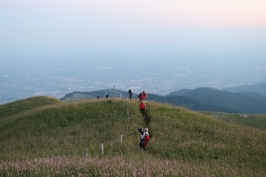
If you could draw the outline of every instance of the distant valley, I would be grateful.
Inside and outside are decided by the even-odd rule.
[[[115,89],[127,91],[131,86],[136,93],[144,90],[149,93],[165,96],[172,92],[184,89],[193,89],[201,87],[209,87],[219,89],[230,88],[236,86],[248,85],[256,83],[266,83],[266,77],[265,66],[262,62],[252,63],[252,67],[249,65],[241,65],[224,60],[219,62],[219,64],[210,62],[201,63],[194,60],[173,59],[149,58],[133,58],[135,57],[113,61],[115,60],[92,59],[86,60],[50,60],[48,59],[43,61],[35,60],[12,61],[6,60],[1,63],[0,76],[0,104],[6,103],[34,96],[51,96],[59,99],[65,96],[65,94],[77,91],[85,92],[90,91],[110,89],[115,87]]]

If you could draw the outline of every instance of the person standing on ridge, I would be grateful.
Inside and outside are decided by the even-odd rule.
[[[147,98],[147,94],[144,90],[143,92],[144,100],[148,99]]]
[[[128,92],[129,94],[131,100],[132,98],[133,92],[131,88],[130,88]]]
[[[106,99],[109,98],[109,95],[106,91],[105,95]]]
[[[145,102],[145,98],[142,92],[141,94],[140,92],[139,97],[139,102]]]
[[[140,143],[139,144],[139,148],[144,150],[145,151],[146,151],[146,147],[150,139],[149,133],[148,132],[148,128],[143,128],[145,129],[140,128],[140,129],[137,130],[141,133]]]

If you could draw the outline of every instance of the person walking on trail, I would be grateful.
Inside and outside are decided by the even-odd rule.
[[[143,128],[145,129],[139,128],[138,130],[141,134],[140,142],[139,144],[139,148],[144,150],[145,152],[146,150],[146,146],[147,146],[150,139],[149,133],[148,132],[148,128]]]
[[[143,92],[144,100],[146,101],[148,95],[147,94],[144,90]]]
[[[144,102],[141,102],[140,105],[140,110],[142,114],[144,114],[146,109],[146,106]]]
[[[140,92],[139,97],[139,102],[145,102],[145,98],[142,92],[141,94]]]
[[[131,88],[130,88],[128,92],[130,97],[128,98],[132,99],[133,92]]]

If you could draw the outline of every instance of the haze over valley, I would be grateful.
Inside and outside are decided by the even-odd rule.
[[[15,61],[8,61],[2,62],[0,73],[1,86],[0,104],[33,96],[42,95],[52,96],[58,98],[62,98],[66,94],[75,91],[90,91],[113,88],[114,85],[116,89],[127,91],[131,86],[136,94],[144,89],[146,92],[162,95],[166,95],[171,92],[183,89],[193,89],[199,87],[210,87],[218,89],[266,82],[266,69],[264,61],[252,63],[252,67],[248,63],[244,64],[225,62],[220,61],[219,65],[211,62],[202,64],[196,61],[168,60],[164,59],[158,60],[146,59],[126,59],[118,61],[114,60],[109,61],[93,60],[72,60],[67,61],[61,60],[31,61],[33,60]]]

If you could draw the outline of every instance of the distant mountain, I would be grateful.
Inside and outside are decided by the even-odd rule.
[[[183,95],[193,90],[191,89],[183,89],[176,91],[172,92],[169,94],[170,96],[173,95]]]
[[[266,83],[262,83],[260,84],[248,85],[236,87],[228,88],[222,90],[224,91],[228,91],[237,93],[238,92],[255,92],[260,94],[266,96]]]
[[[166,103],[178,106],[181,106],[191,110],[199,111],[203,111],[222,112],[228,112],[232,113],[233,112],[237,112],[233,109],[229,108],[224,108],[214,105],[212,105],[208,103],[204,103],[197,100],[196,99],[185,96],[172,95],[166,96],[162,96],[150,94],[149,95],[148,99],[151,100],[162,103]]]
[[[266,113],[266,97],[257,93],[251,92],[244,92],[234,93],[226,91],[219,90],[211,88],[198,88],[193,90],[192,90],[183,94],[182,96],[188,97],[198,101],[202,103],[208,104],[219,107],[220,108],[228,110],[231,110],[235,112],[248,113]]]

